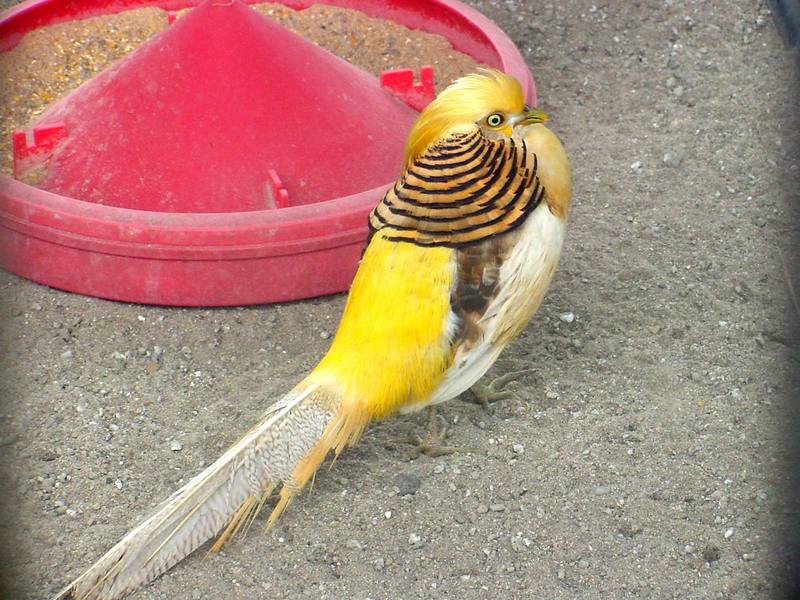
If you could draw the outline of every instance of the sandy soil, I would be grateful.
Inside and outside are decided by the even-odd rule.
[[[272,532],[255,531],[210,560],[193,556],[135,596],[137,600],[221,598],[588,598],[766,598],[776,593],[776,579],[789,569],[789,556],[780,539],[798,506],[781,495],[788,457],[782,438],[790,399],[797,398],[797,337],[790,334],[799,314],[788,293],[787,272],[793,263],[800,156],[792,138],[799,129],[794,72],[765,7],[754,0],[732,0],[722,9],[704,1],[534,2],[488,0],[472,2],[512,35],[534,70],[542,107],[551,113],[575,165],[575,205],[562,268],[539,315],[490,373],[529,369],[513,387],[518,395],[487,414],[478,406],[454,400],[441,411],[453,426],[449,442],[466,450],[448,457],[410,459],[409,449],[396,439],[424,428],[422,416],[399,418],[372,426],[359,446],[318,477],[313,491],[294,504]],[[283,305],[217,310],[189,310],[127,305],[68,295],[1,273],[3,335],[0,446],[5,466],[3,572],[12,599],[43,598],[77,575],[175,487],[210,461],[323,354],[343,304],[342,295]]]

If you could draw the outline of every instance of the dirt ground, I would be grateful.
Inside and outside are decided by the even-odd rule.
[[[414,459],[397,438],[424,430],[423,415],[398,418],[372,426],[358,447],[342,456],[268,533],[256,529],[208,561],[199,552],[134,596],[137,600],[223,598],[431,599],[508,598],[766,598],[779,595],[776,581],[790,569],[790,554],[781,540],[799,507],[779,493],[787,480],[787,409],[797,397],[797,338],[790,333],[799,315],[790,295],[800,163],[795,142],[800,111],[793,67],[763,2],[735,1],[538,2],[488,0],[471,2],[508,32],[522,50],[535,75],[542,105],[565,144],[574,164],[575,202],[563,263],[541,312],[489,373],[530,370],[512,386],[518,397],[498,404],[490,415],[475,405],[453,400],[440,411],[452,425],[449,443],[465,450],[447,457]],[[0,438],[7,490],[1,495],[6,557],[1,564],[10,599],[45,598],[82,571],[154,506],[238,437],[272,401],[294,384],[325,351],[343,305],[344,295],[287,304],[218,310],[193,310],[127,305],[63,293],[2,273],[2,407]]]

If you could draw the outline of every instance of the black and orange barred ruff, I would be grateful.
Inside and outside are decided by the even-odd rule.
[[[385,228],[388,240],[409,242],[424,246],[464,247],[512,230],[521,224],[543,199],[544,189],[537,178],[537,160],[535,154],[529,153],[523,140],[508,138],[493,140],[484,137],[476,127],[473,131],[454,134],[434,145],[412,163],[370,215],[369,224],[372,232]]]

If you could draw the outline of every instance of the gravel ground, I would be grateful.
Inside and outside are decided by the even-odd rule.
[[[791,202],[800,185],[796,75],[763,3],[736,0],[719,9],[702,0],[598,4],[576,0],[559,3],[473,1],[513,37],[534,71],[541,99],[574,162],[576,195],[570,235],[559,274],[539,315],[490,372],[528,371],[513,385],[517,398],[495,405],[493,415],[465,402],[449,402],[440,412],[452,425],[449,443],[465,449],[452,456],[415,458],[397,439],[425,428],[422,415],[378,423],[288,511],[273,531],[252,533],[209,561],[196,554],[135,596],[137,600],[223,598],[486,598],[764,598],[779,594],[776,582],[791,566],[783,536],[799,506],[781,494],[791,456],[783,442],[790,400],[797,398],[798,309],[789,295],[798,217]],[[177,485],[212,460],[323,355],[343,305],[343,295],[282,305],[216,310],[194,310],[136,306],[73,296],[1,273],[3,334],[0,446],[5,467],[3,570],[11,599],[43,598],[85,568]]]

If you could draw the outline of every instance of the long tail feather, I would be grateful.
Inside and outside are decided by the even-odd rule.
[[[170,568],[208,540],[222,532],[210,551],[218,550],[224,542],[250,524],[274,488],[283,481],[282,503],[274,510],[280,512],[313,473],[297,474],[296,469],[313,448],[323,459],[331,445],[324,449],[319,442],[338,410],[338,401],[324,396],[314,385],[302,384],[269,409],[256,425],[216,461],[162,503],[149,518],[132,530],[87,571],[58,594],[54,600],[115,600],[145,584]],[[277,515],[273,512],[270,524]]]

